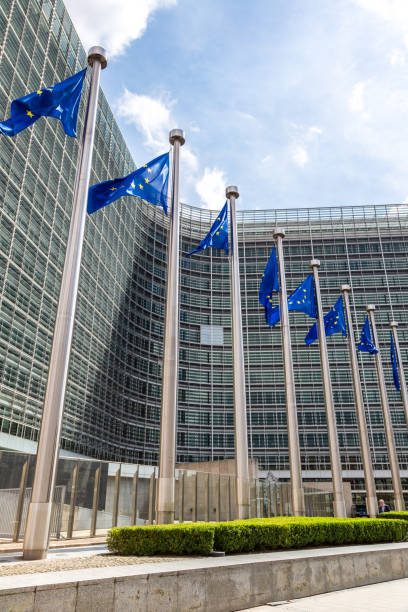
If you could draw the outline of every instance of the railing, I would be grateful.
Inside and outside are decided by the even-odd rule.
[[[0,489],[0,538],[5,539],[12,539],[15,541],[24,536],[28,509],[31,493],[31,488],[26,488],[22,491],[21,489]],[[51,520],[51,526],[50,531],[51,537],[60,538],[64,505],[66,486],[57,486],[54,491],[54,496]]]
[[[51,529],[51,538],[91,537],[100,534],[115,526],[153,524],[156,519],[156,490],[158,474],[158,467],[72,458],[59,457]],[[175,520],[179,522],[202,521],[225,521],[237,518],[235,480],[233,475],[180,470],[176,471],[176,495]],[[23,537],[35,466],[36,456],[2,450],[0,457],[0,538],[17,541]],[[250,479],[250,517],[286,516],[291,514],[291,492],[289,483],[271,482],[264,480]],[[313,489],[305,489],[306,512],[309,516],[327,516],[332,514],[332,494]]]

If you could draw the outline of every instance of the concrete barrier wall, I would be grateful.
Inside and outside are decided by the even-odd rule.
[[[10,588],[10,578],[0,577],[0,612],[90,612],[102,610],[106,612],[163,612],[229,612],[284,599],[304,597],[337,590],[408,577],[408,544],[347,547],[339,549],[296,551],[235,556],[222,559],[210,558],[195,559],[138,566],[128,566],[82,570],[82,572],[59,572],[47,575],[42,574],[12,577],[20,582],[19,588]],[[80,574],[84,577],[80,580],[72,580]]]

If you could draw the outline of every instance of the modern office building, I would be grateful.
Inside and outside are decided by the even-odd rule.
[[[129,197],[90,216],[87,221],[61,446],[72,454],[157,465],[161,398],[161,367],[165,296],[167,220],[161,209]],[[275,225],[286,228],[285,249],[288,290],[294,289],[309,273],[309,259],[319,257],[323,304],[327,311],[338,297],[341,284],[350,282],[356,338],[365,319],[365,304],[374,302],[403,484],[408,485],[408,432],[400,396],[393,386],[389,354],[389,320],[398,320],[403,363],[408,371],[408,206],[366,206],[238,212],[243,324],[250,456],[258,458],[261,469],[288,479],[288,457],[280,328],[268,329],[257,297],[260,279],[272,246]],[[79,141],[65,135],[59,121],[43,118],[14,138],[0,137],[0,448],[34,450],[39,430],[70,214]],[[210,249],[188,259],[184,256],[205,235],[217,212],[183,205],[181,226],[180,345],[177,460],[190,462],[233,457],[234,448],[229,263],[225,253]],[[7,118],[12,100],[38,88],[57,82],[86,66],[86,55],[61,0],[6,0],[0,4],[0,118]],[[304,337],[313,321],[304,314],[291,313],[293,357],[296,383],[302,462],[305,479],[329,478],[329,457],[318,345],[305,346]],[[337,334],[327,339],[344,477],[352,481],[355,491],[362,487],[362,468],[346,339]],[[100,94],[91,183],[123,175],[136,167],[104,96]],[[379,489],[386,488],[390,482],[379,394],[373,357],[367,354],[358,356],[374,465]],[[140,161],[150,155],[142,151]]]

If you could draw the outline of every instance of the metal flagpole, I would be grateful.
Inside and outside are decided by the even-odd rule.
[[[330,373],[324,322],[320,290],[318,270],[320,266],[320,261],[316,259],[312,259],[310,263],[313,273],[316,294],[317,310],[318,317],[317,319],[322,376],[326,413],[332,476],[333,488],[333,505],[335,517],[346,517],[346,512],[339,447],[337,431],[335,410],[334,406]]]
[[[106,52],[102,47],[96,46],[88,51],[88,63],[92,68],[88,99],[77,172],[75,182],[72,214],[58,304],[40,434],[38,445],[36,465],[31,500],[29,505],[23,552],[24,559],[43,559],[47,554],[55,478],[58,459],[61,425],[76,305],[86,213],[86,207],[91,167],[99,87],[100,71],[107,66]]]
[[[401,511],[405,510],[405,505],[403,497],[401,481],[393,430],[392,428],[391,415],[389,407],[380,352],[375,354],[376,367],[382,407],[387,446],[388,450],[394,495],[395,511]],[[379,346],[374,314],[375,305],[369,304],[365,307],[369,315],[373,337],[373,341],[376,348],[379,349]]]
[[[395,321],[391,321],[390,325],[392,329],[392,333],[394,342],[395,352],[397,357],[399,369],[399,376],[401,395],[404,408],[406,421],[408,426],[408,396],[405,375],[402,362],[400,349],[397,332],[398,323]]]
[[[169,140],[173,148],[171,206],[171,215],[168,234],[167,266],[166,310],[164,344],[163,349],[162,394],[160,443],[159,472],[157,495],[157,524],[173,523],[175,514],[175,474],[178,374],[179,328],[179,236],[180,232],[179,209],[179,159],[180,147],[185,144],[184,132],[180,129],[172,129],[169,134]]]
[[[248,441],[246,411],[246,393],[243,346],[242,323],[238,245],[235,201],[239,196],[238,187],[229,185],[226,189],[226,196],[230,204],[230,223],[231,227],[230,256],[231,293],[232,333],[233,374],[234,386],[234,404],[235,438],[236,488],[238,519],[244,519],[249,518],[249,478],[248,455]]]
[[[341,286],[344,301],[348,332],[348,345],[350,362],[352,373],[353,387],[360,439],[362,459],[365,480],[366,494],[366,501],[367,511],[370,517],[375,518],[378,512],[374,474],[371,457],[363,399],[355,346],[354,329],[353,329],[349,298],[350,287],[347,283]]]
[[[276,228],[273,236],[276,242],[279,272],[280,293],[281,330],[285,384],[286,410],[287,417],[288,439],[291,484],[292,514],[295,516],[304,516],[305,512],[304,493],[302,485],[301,463],[300,452],[297,413],[296,399],[293,366],[287,297],[286,282],[283,249],[283,239],[285,236],[285,231],[281,228]]]

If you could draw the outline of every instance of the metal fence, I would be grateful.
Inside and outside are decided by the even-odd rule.
[[[51,538],[70,538],[76,536],[93,536],[104,533],[113,526],[154,524],[156,517],[156,490],[158,474],[158,467],[60,457],[58,465],[52,517]],[[176,497],[175,520],[179,522],[202,521],[225,521],[237,518],[235,476],[225,474],[198,472],[191,470],[176,470]],[[0,538],[17,541],[23,537],[35,466],[36,456],[6,451],[1,451],[0,456]],[[267,517],[291,515],[291,492],[289,483],[271,482],[266,480],[250,479],[250,517]],[[332,516],[332,502],[333,494],[314,489],[305,489],[306,514],[310,516]]]
[[[12,539],[15,541],[24,536],[26,524],[29,503],[31,496],[31,488],[17,489],[0,489],[0,538],[5,539]],[[66,486],[57,486],[54,491],[53,507],[52,508],[50,532],[51,537],[60,538],[65,497]]]

